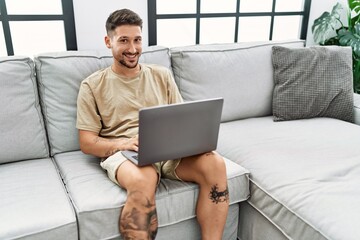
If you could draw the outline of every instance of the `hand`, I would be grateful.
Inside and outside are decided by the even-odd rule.
[[[134,137],[126,139],[124,145],[125,150],[132,150],[137,152],[138,150],[138,135],[135,135]]]

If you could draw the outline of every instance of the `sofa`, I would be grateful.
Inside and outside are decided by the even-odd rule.
[[[172,48],[153,46],[144,49],[141,62],[159,64],[172,70],[174,78],[185,101],[217,97],[224,97],[224,103],[217,150],[225,158],[230,196],[230,205],[223,240],[285,239],[360,239],[360,190],[360,154],[358,150],[360,139],[360,96],[351,92],[351,122],[325,116],[283,121],[274,121],[274,89],[276,89],[273,53],[274,45],[290,49],[303,49],[305,42],[300,40],[289,41],[199,45]],[[0,239],[122,239],[118,230],[118,219],[126,199],[126,192],[110,181],[99,165],[99,159],[81,152],[78,141],[78,133],[75,127],[76,117],[76,101],[80,82],[94,71],[109,66],[112,62],[110,51],[67,51],[40,54],[32,58],[25,56],[0,57],[0,150]],[[198,186],[193,183],[162,179],[156,193],[156,200],[159,224],[157,239],[201,239],[195,212]],[[352,54],[348,48],[345,52]]]

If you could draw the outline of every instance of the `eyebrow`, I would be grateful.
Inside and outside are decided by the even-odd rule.
[[[120,36],[120,38],[119,36],[117,40],[127,39],[131,38],[128,36]],[[134,39],[140,39],[143,37],[141,36],[135,36]]]

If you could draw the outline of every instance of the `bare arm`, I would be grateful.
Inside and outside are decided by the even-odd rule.
[[[138,151],[138,136],[131,138],[126,138],[110,139],[99,137],[97,133],[89,131],[83,130],[79,130],[79,137],[80,147],[82,151],[86,154],[90,154],[99,157],[106,157],[110,156],[119,151],[128,150]]]

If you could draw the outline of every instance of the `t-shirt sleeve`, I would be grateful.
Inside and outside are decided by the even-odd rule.
[[[99,133],[101,129],[102,125],[101,122],[101,118],[99,114],[96,106],[96,102],[92,91],[88,83],[84,81],[83,81],[80,87],[77,100],[77,118],[76,127],[80,130],[85,130],[94,132]]]
[[[168,97],[169,101],[168,104],[179,103],[183,102],[183,100],[176,83],[170,70],[169,70],[167,75],[168,81]]]

